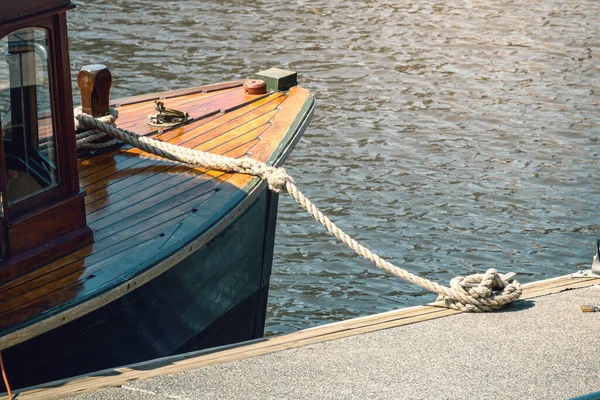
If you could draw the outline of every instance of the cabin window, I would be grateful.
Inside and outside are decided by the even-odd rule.
[[[57,186],[59,181],[55,141],[55,133],[53,129],[50,72],[49,34],[45,28],[28,28],[13,32],[0,40],[0,109],[1,127],[4,151],[4,173],[6,173],[8,206],[15,204]]]

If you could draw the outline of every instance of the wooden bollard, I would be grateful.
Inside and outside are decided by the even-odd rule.
[[[78,75],[77,82],[81,92],[82,111],[94,117],[100,117],[106,115],[109,110],[109,93],[112,81],[112,77],[110,71],[105,65],[99,64],[93,64],[82,67]]]

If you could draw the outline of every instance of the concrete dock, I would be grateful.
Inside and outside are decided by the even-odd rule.
[[[464,314],[428,306],[410,308],[328,325],[264,340],[172,357],[118,369],[102,371],[92,376],[56,382],[48,387],[28,390],[20,393],[17,400],[67,398],[74,400],[144,399],[363,399],[565,399],[600,391],[600,312],[581,312],[583,304],[600,304],[600,279],[575,280],[564,277],[525,286],[522,300],[500,312],[480,314]]]

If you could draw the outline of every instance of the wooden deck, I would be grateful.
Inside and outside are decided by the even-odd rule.
[[[359,350],[347,348],[337,340],[371,332],[381,332],[385,330],[459,314],[460,312],[448,309],[430,306],[417,306],[330,324],[268,339],[257,339],[249,342],[173,356],[113,369],[109,369],[85,376],[53,382],[36,388],[25,389],[19,393],[19,399],[58,399],[105,388],[131,384],[135,381],[195,370],[205,367],[237,362],[252,357],[257,357],[256,363],[260,363],[260,356],[276,353],[282,351],[332,341],[347,352],[354,354]],[[571,278],[566,276],[523,285],[523,294],[521,300],[525,300],[600,284],[600,278]],[[516,318],[529,307],[519,307],[524,302],[520,301],[506,310],[488,314],[470,315],[476,319],[487,319],[488,328],[493,330],[494,318]],[[461,320],[452,322],[448,320],[447,324],[454,324],[456,330],[461,330],[465,337],[473,343],[480,343],[472,337],[475,326],[464,327]],[[381,370],[394,366],[399,360],[379,360],[374,368]],[[289,357],[291,364],[287,375],[294,375],[290,371],[303,362],[293,352]],[[582,314],[579,308],[565,307],[559,302],[555,307],[575,316]],[[223,394],[215,397],[227,398],[227,382],[223,382],[219,376],[215,376],[216,380],[221,382]],[[423,375],[421,381],[424,390],[431,381],[431,377]],[[510,331],[504,331],[503,336],[498,332],[499,340],[509,340],[511,335]],[[450,363],[456,362],[456,348],[447,353],[451,359]],[[542,320],[552,323],[554,316],[542,313]],[[131,393],[133,398],[137,398],[134,392],[121,391],[117,393],[124,398],[129,398],[126,393]],[[567,328],[570,333],[566,337],[571,337],[577,326],[571,325]],[[108,397],[99,396],[96,398],[114,398],[115,392],[108,392]],[[461,397],[450,395],[455,388],[447,386],[449,397]],[[496,347],[487,347],[498,358]],[[496,381],[494,390],[503,385],[502,381]],[[428,349],[414,348],[415,352],[428,352]],[[378,342],[384,353],[387,343]],[[255,361],[243,364],[250,370]],[[428,356],[437,359],[443,355],[435,353]],[[299,388],[288,387],[288,395]],[[498,362],[498,359],[484,358],[491,363]],[[510,364],[505,353],[503,364]],[[186,381],[181,378],[176,379],[178,385]],[[344,364],[343,360],[339,359],[330,362]],[[467,349],[460,347],[467,355],[472,353]],[[541,339],[539,346],[533,343],[534,349],[543,345]],[[148,392],[148,398],[154,398],[153,392]],[[532,325],[540,325],[543,321],[535,322]],[[203,375],[208,383],[211,378]],[[322,371],[320,375],[333,373]],[[443,332],[439,331],[436,335],[443,336]],[[590,320],[583,315],[580,319]],[[403,381],[394,377],[395,382]],[[588,332],[593,336],[597,332]],[[595,319],[595,314],[588,317]],[[368,368],[367,364],[359,367]],[[248,387],[244,390],[255,390]],[[279,385],[273,381],[274,387]],[[580,372],[572,371],[575,375]],[[268,386],[265,390],[270,393]]]
[[[94,234],[94,243],[20,277],[10,268],[0,269],[0,351],[72,320],[143,284],[172,265],[174,257],[184,257],[182,248],[213,226],[261,181],[251,176],[190,168],[164,160],[127,146],[121,147],[79,160],[80,185],[87,194],[85,198],[87,221]],[[289,135],[306,121],[296,118],[312,109],[314,99],[304,88],[294,87],[288,91],[256,96],[245,96],[241,81],[227,84],[117,101],[119,127],[175,144],[237,158],[246,156],[272,164],[282,163],[291,141],[298,139]],[[154,112],[154,100],[160,97],[167,107],[187,111],[193,119],[184,126],[160,131],[145,124],[146,116]]]

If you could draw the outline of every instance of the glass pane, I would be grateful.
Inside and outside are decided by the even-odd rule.
[[[19,202],[58,185],[58,177],[55,145],[55,134],[53,128],[49,71],[50,65],[48,46],[48,35],[46,29],[32,28],[13,32],[0,40],[0,48],[4,56],[4,60],[0,59],[0,114],[4,149],[5,171],[8,185],[7,192],[9,205]]]

